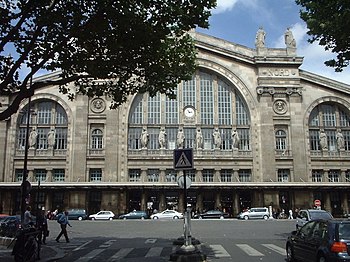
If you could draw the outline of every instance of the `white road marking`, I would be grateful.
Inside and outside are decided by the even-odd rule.
[[[220,245],[210,245],[210,247],[212,250],[214,257],[230,257],[230,254]]]
[[[157,240],[158,239],[148,239],[144,242],[147,244],[152,243],[150,244],[154,244]]]
[[[75,251],[80,250],[81,249],[85,246],[92,242],[92,240],[91,240],[87,242],[82,245],[81,245],[78,247],[72,250]]]
[[[131,252],[134,248],[122,248],[111,257],[107,260],[110,262],[115,261],[117,261],[123,258]]]
[[[236,244],[237,247],[241,248],[244,252],[250,256],[264,256],[264,254],[263,254],[257,250],[253,248],[246,244]]]
[[[278,253],[284,256],[286,256],[286,251],[285,249],[280,247],[273,244],[261,244],[265,247]]]
[[[152,247],[152,249],[151,247],[145,256],[146,257],[158,257],[160,256],[163,249],[163,247]]]
[[[106,249],[97,249],[93,250],[87,254],[85,256],[81,257],[77,260],[75,261],[83,262],[88,261],[92,259],[105,250]]]

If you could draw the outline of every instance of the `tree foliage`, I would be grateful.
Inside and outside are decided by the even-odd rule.
[[[194,71],[196,55],[194,43],[188,32],[197,26],[207,28],[211,9],[216,6],[216,0],[1,0],[0,5],[0,95],[11,95],[10,106],[0,108],[0,120],[6,119],[18,110],[20,102],[33,94],[35,89],[51,85],[59,85],[60,91],[73,99],[76,92],[92,97],[105,95],[111,98],[111,107],[116,108],[126,100],[129,95],[141,92],[148,92],[152,95],[158,92],[173,96],[173,88],[182,80],[189,80]],[[60,78],[44,81],[36,81],[30,86],[30,80],[39,70],[54,71],[60,70]],[[68,85],[71,81],[75,83],[76,90],[69,90]],[[20,76],[20,72],[26,72],[24,76]]]
[[[308,33],[311,37],[308,41],[312,43],[316,41],[327,50],[337,54],[336,58],[325,62],[326,66],[334,67],[336,71],[340,72],[349,65],[350,55],[350,1],[346,0],[296,0],[296,3],[304,8],[300,12],[300,16],[307,24],[309,30]]]

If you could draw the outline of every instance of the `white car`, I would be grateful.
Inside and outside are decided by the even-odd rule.
[[[112,211],[99,211],[99,212],[95,214],[89,215],[89,218],[92,220],[114,220],[112,219],[116,216],[115,215]]]
[[[183,218],[183,214],[174,210],[165,210],[165,211],[154,214],[153,214],[149,217],[152,219],[181,219]]]

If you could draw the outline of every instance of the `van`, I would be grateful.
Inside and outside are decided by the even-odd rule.
[[[87,219],[87,214],[85,209],[69,209],[67,210],[68,212],[68,219],[73,220],[79,220],[79,221]]]
[[[240,219],[246,219],[244,220],[253,219],[263,219],[267,220],[270,216],[268,208],[264,207],[260,207],[256,208],[252,208],[244,212],[241,212],[238,217]]]

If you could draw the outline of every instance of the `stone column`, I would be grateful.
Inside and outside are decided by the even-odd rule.
[[[52,182],[53,180],[52,169],[47,169],[46,180],[48,182]]]
[[[347,191],[345,191],[341,193],[342,205],[344,215],[345,214],[349,214],[348,198],[348,196]]]
[[[324,195],[325,202],[324,205],[324,209],[327,211],[332,212],[331,202],[330,198],[330,194],[329,192],[325,192]]]
[[[159,195],[159,209],[161,210],[165,210],[166,208],[166,201],[164,192],[160,192]]]
[[[34,172],[34,170],[29,170],[28,168],[28,179],[27,177],[28,181],[33,182],[35,181]]]
[[[214,170],[214,176],[213,181],[216,182],[221,182],[220,171],[221,170]]]
[[[215,209],[220,209],[221,211],[221,195],[220,191],[217,191],[215,194]]]
[[[235,190],[233,193],[233,214],[234,216],[240,212],[239,197],[238,193]]]
[[[141,181],[142,182],[148,182],[147,174],[147,170],[141,170],[141,179],[140,177]]]
[[[240,182],[239,179],[238,170],[233,169],[235,170],[233,170],[233,174],[232,181],[235,182]]]
[[[147,194],[144,190],[141,194],[141,207],[140,205],[141,210],[147,210]]]
[[[200,168],[199,170],[197,170],[196,179],[197,180],[192,182],[203,182],[203,178],[202,171]]]

